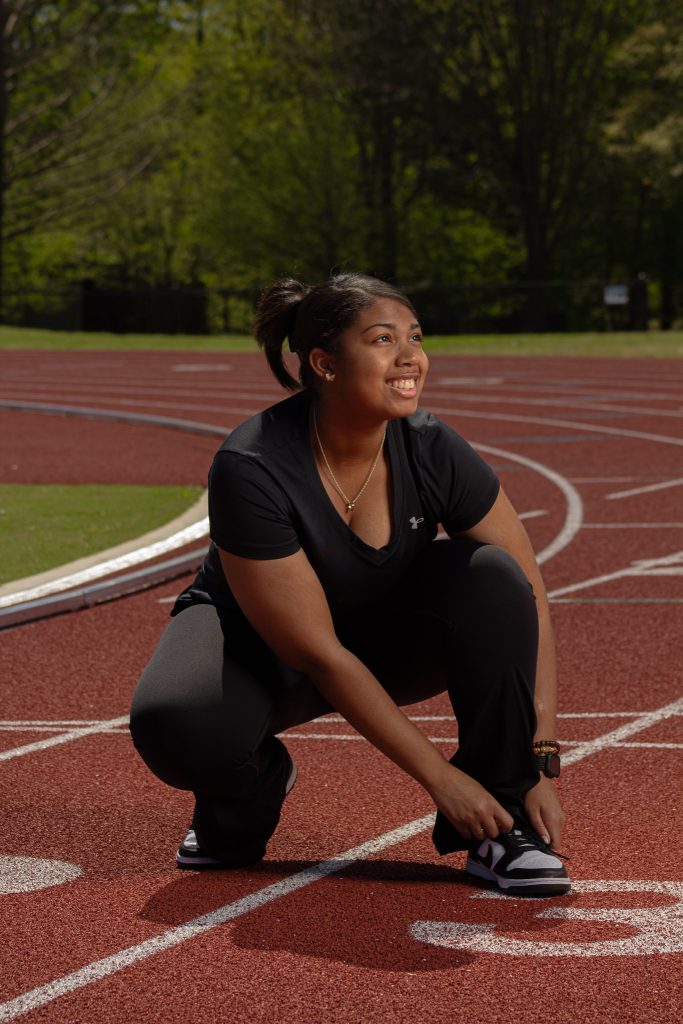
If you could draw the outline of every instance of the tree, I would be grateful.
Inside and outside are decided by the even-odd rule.
[[[609,67],[609,54],[643,16],[643,5],[635,0],[550,0],[465,0],[451,5],[450,31],[440,41],[447,71],[446,86],[451,102],[451,133],[458,142],[468,139],[473,182],[488,195],[498,216],[522,231],[526,253],[524,276],[529,285],[551,279],[558,246],[578,227],[575,218],[579,198],[601,146],[601,127],[614,97],[614,80]],[[539,329],[546,322],[542,289],[530,287],[526,326]]]
[[[662,328],[671,328],[681,296],[680,274],[683,257],[681,230],[683,226],[683,52],[683,8],[681,4],[661,2],[654,5],[654,20],[640,26],[624,41],[615,54],[614,67],[621,84],[620,99],[605,130],[613,161],[619,164],[622,178],[630,179],[632,192],[636,197],[631,235],[625,250],[630,257],[630,270],[652,269],[659,285],[660,319]]]
[[[131,0],[102,4],[94,0],[72,0],[68,3],[39,0],[0,0],[0,285],[2,278],[2,259],[6,243],[51,224],[61,223],[118,191],[154,159],[147,138],[148,124],[160,112],[148,104],[147,87],[155,72],[147,53],[167,29],[167,5],[160,0]]]

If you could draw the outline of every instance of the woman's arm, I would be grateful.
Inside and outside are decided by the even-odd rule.
[[[534,739],[555,739],[557,735],[557,679],[554,636],[545,587],[528,535],[513,506],[502,489],[488,515],[464,534],[473,539],[501,547],[514,557],[523,570],[533,588],[536,600],[539,624],[539,642],[535,690],[535,705],[537,724]],[[565,816],[557,799],[552,781],[542,775],[539,784],[527,794],[525,801],[526,809],[532,824],[541,837],[558,847]]]
[[[474,780],[450,764],[433,744],[404,714],[365,665],[338,641],[322,586],[303,551],[280,559],[257,561],[220,551],[221,563],[230,586],[244,614],[276,655],[293,668],[306,674],[335,709],[375,746],[423,786],[464,837],[481,836],[481,830],[492,837],[512,827],[512,818],[490,794]]]

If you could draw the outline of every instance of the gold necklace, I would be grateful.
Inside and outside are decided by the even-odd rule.
[[[386,435],[386,426],[384,430],[381,442],[369,471],[362,486],[354,498],[350,499],[344,492],[336,478],[331,468],[323,447],[318,430],[315,410],[313,410],[313,422],[315,434],[319,448],[331,481],[333,485],[345,503],[347,512],[352,512],[355,508],[358,501],[368,485],[378,462],[385,443]]]

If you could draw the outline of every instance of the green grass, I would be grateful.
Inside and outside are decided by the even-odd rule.
[[[426,338],[427,351],[436,352],[481,355],[520,355],[631,358],[675,358],[683,356],[683,331],[652,331],[648,332],[588,332],[584,333],[457,336],[435,336]]]
[[[600,333],[430,336],[426,340],[427,351],[457,354],[494,355],[592,356],[674,358],[683,356],[683,331]],[[0,326],[0,349],[176,350],[236,352],[258,350],[255,341],[246,335],[128,335],[80,332],[71,332]]]
[[[0,484],[0,584],[28,576],[102,550],[138,536],[175,518],[196,501],[202,489],[196,486],[92,485],[44,485]]]
[[[255,340],[247,335],[172,335],[150,334],[118,334],[94,332],[74,332],[5,326],[0,326],[0,349],[113,350],[163,350],[224,351],[258,350]]]

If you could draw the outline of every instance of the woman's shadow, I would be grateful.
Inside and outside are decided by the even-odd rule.
[[[487,918],[470,899],[475,890],[463,871],[448,866],[398,861],[378,861],[355,863],[308,886],[300,895],[296,890],[242,914],[230,922],[232,942],[240,949],[266,951],[284,950],[306,957],[326,959],[377,970],[414,971],[450,969],[470,963],[474,957],[469,952],[425,945],[411,937],[408,929],[417,920],[473,919]],[[315,866],[306,862],[267,861],[243,871],[187,873],[160,889],[145,905],[139,916],[174,927]]]

